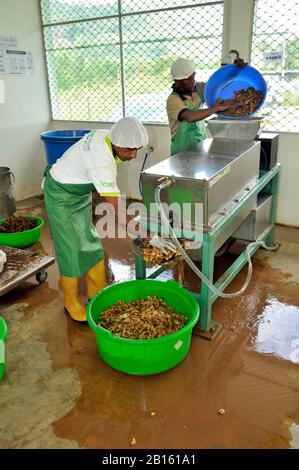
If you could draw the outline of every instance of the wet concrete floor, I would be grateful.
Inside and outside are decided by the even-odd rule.
[[[252,280],[246,292],[241,296],[230,300],[218,299],[213,306],[213,319],[222,322],[222,329],[212,342],[193,335],[189,354],[178,366],[162,374],[144,377],[127,375],[111,368],[99,357],[94,335],[89,326],[76,323],[64,314],[62,294],[58,291],[58,271],[56,263],[48,268],[48,278],[41,286],[32,278],[0,298],[0,313],[6,320],[8,327],[6,350],[7,373],[0,386],[0,448],[133,448],[183,448],[299,448],[299,229],[276,227],[277,240],[282,244],[278,252],[258,251],[253,260],[254,271]],[[134,279],[134,261],[129,240],[103,240],[106,257],[108,283]],[[42,199],[33,198],[18,204],[19,213],[46,216]],[[40,242],[33,249],[54,256],[49,228],[46,223]],[[229,252],[217,259],[216,274],[221,274],[234,258],[235,246]],[[246,272],[245,267],[227,289],[234,292],[245,282]],[[198,280],[186,269],[185,286],[193,291],[198,290]],[[161,276],[163,280],[176,278],[176,272],[168,271]],[[221,409],[225,410],[224,414],[217,413]]]

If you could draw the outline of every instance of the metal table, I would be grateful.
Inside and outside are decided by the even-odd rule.
[[[213,279],[214,269],[214,257],[216,250],[217,242],[230,225],[234,224],[240,213],[256,199],[258,194],[267,194],[272,195],[272,201],[270,217],[270,224],[259,238],[264,241],[270,246],[274,246],[274,237],[280,170],[280,163],[267,172],[262,173],[257,183],[223,220],[217,225],[215,229],[203,234],[202,255],[202,272],[222,293],[244,266],[246,263],[245,249],[219,279],[214,283]],[[203,282],[198,292],[193,294],[197,299],[200,305],[200,318],[198,328],[194,332],[209,339],[211,339],[219,329],[221,325],[212,321],[212,306],[218,296],[211,291]],[[135,255],[136,279],[156,278],[167,268],[163,267],[159,268],[148,277],[146,275],[146,264],[141,256]],[[258,247],[252,247],[249,253],[251,257],[257,251]]]
[[[12,289],[16,287],[29,278],[35,275],[36,279],[39,284],[43,282],[47,279],[47,272],[44,270],[55,262],[55,258],[44,255],[33,251],[14,248],[15,247],[4,246],[0,245],[0,250],[6,253],[7,257],[7,261],[4,266],[3,270],[0,274],[0,296],[3,295]]]

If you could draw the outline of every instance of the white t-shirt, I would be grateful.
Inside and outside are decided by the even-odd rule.
[[[111,144],[108,136],[109,130],[93,130],[72,146],[57,160],[50,170],[50,173],[53,179],[62,184],[84,184],[93,183],[96,189],[100,195],[111,196],[116,196],[120,194],[117,184],[117,164],[110,147]]]

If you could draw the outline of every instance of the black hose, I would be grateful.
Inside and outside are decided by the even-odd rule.
[[[144,159],[140,172],[139,181],[139,190],[142,197],[142,182],[141,175],[144,169],[149,153],[146,153]]]

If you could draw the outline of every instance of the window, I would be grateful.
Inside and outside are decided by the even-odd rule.
[[[266,124],[267,130],[279,131],[289,131],[298,132],[299,112],[299,0],[255,0],[255,6],[252,49],[251,64],[260,70],[267,83],[268,91],[265,103],[260,112],[261,115],[267,115]]]
[[[113,122],[126,115],[134,116],[144,122],[167,123],[166,99],[171,90],[170,66],[177,57],[189,58],[196,66],[200,81],[205,81],[221,64],[223,17],[223,1],[194,0],[113,0],[41,0],[42,14],[53,120],[104,121]]]

